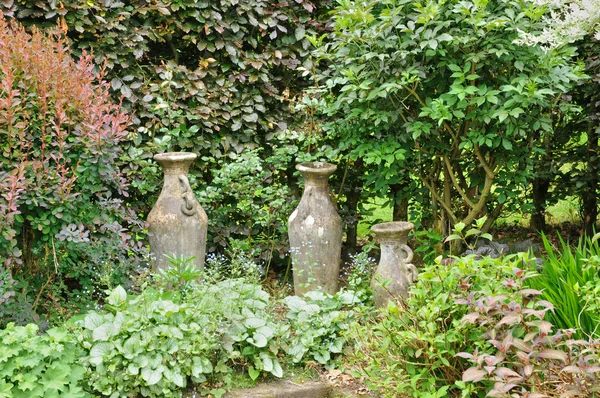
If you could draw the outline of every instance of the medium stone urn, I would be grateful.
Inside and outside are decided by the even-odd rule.
[[[296,165],[296,169],[300,171],[305,181],[304,192],[299,204],[289,218],[288,229],[293,270],[295,295],[301,295],[312,290],[320,288],[325,292],[332,294],[338,291],[339,271],[341,258],[342,236],[342,221],[330,196],[328,180],[330,175],[336,170],[336,166],[332,164],[323,162],[309,162]]]
[[[155,154],[154,159],[162,166],[164,173],[164,183],[159,198],[148,216],[150,247],[151,253],[155,259],[154,268],[166,268],[170,265],[166,255],[189,258],[194,257],[193,261],[199,268],[203,268],[205,259],[208,219],[204,210],[196,200],[189,184],[188,177],[189,168],[198,156],[194,153],[182,152]]]
[[[409,232],[415,227],[411,222],[388,222],[374,225],[371,229],[380,245],[381,251],[381,258],[371,283],[375,304],[379,307],[387,307],[389,300],[407,297],[409,286],[417,280],[417,271],[415,266],[411,262],[413,257],[413,253],[410,247],[406,244]]]

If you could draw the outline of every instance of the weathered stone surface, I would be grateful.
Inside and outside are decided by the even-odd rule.
[[[158,200],[148,216],[150,247],[152,255],[155,259],[154,268],[166,268],[169,264],[165,255],[181,257],[195,257],[194,263],[201,269],[204,265],[208,219],[204,210],[197,202],[190,187],[187,175],[190,167],[198,155],[192,153],[181,152],[158,154],[153,157],[164,169],[164,184]]]
[[[336,170],[336,166],[330,163],[318,162],[301,163],[295,167],[303,174],[305,182],[304,193],[298,206],[289,218],[288,226],[294,281],[295,294],[300,295],[320,287],[327,293],[334,294],[338,289],[339,271],[341,258],[342,236],[342,221],[330,197],[328,181],[329,176]]]
[[[389,222],[374,225],[371,229],[374,233],[377,241],[380,243],[381,251],[381,258],[371,283],[375,304],[379,307],[385,307],[390,299],[406,297],[410,285],[416,281],[417,277],[417,271],[415,266],[409,262],[413,259],[413,252],[406,243],[408,234],[414,227],[413,223],[405,222]]]
[[[541,250],[540,245],[534,242],[530,239],[525,239],[527,240],[512,243],[510,246],[509,252],[512,253],[527,252],[532,251],[535,256],[540,256]]]
[[[492,258],[498,258],[504,255],[509,253],[509,246],[505,244],[496,242],[489,242],[482,240],[477,242],[477,247],[473,250],[470,249],[465,251],[463,254],[464,255],[474,254],[478,256],[488,256]]]
[[[224,398],[324,398],[328,397],[331,391],[331,387],[327,383],[321,382],[307,382],[299,384],[289,381],[281,381],[283,382],[265,384],[249,389],[235,391],[225,394]]]

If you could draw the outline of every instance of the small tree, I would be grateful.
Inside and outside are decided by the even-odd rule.
[[[587,72],[591,79],[582,82],[567,94],[567,100],[581,107],[582,112],[576,115],[558,114],[557,130],[564,138],[559,144],[560,150],[565,153],[553,164],[569,163],[569,174],[563,175],[553,192],[552,199],[556,199],[561,194],[576,194],[580,199],[582,224],[587,235],[593,235],[598,214],[598,171],[600,167],[598,156],[598,143],[599,131],[598,120],[600,106],[598,88],[600,82],[598,40],[600,40],[600,1],[596,0],[557,1],[545,0],[530,0],[535,4],[546,6],[551,11],[546,21],[550,27],[538,34],[522,32],[520,42],[531,45],[539,44],[548,48],[556,48],[575,41],[580,56],[585,63]],[[532,226],[543,226],[543,210],[547,203],[551,179],[556,175],[560,175],[558,168],[548,167],[550,162],[546,162],[541,165],[542,177],[533,181],[542,181],[542,191],[532,217]],[[565,145],[569,139],[569,145]]]
[[[334,16],[334,32],[329,43],[321,48],[331,65],[326,75],[322,76],[322,87],[331,94],[325,111],[342,119],[329,127],[345,143],[355,143],[350,156],[372,156],[365,146],[376,148],[389,139],[396,150],[378,161],[407,174],[428,192],[430,206],[438,228],[446,234],[457,223],[471,224],[477,218],[488,214],[487,228],[509,204],[523,209],[524,199],[519,193],[527,188],[532,174],[532,154],[543,152],[543,136],[553,133],[550,115],[555,106],[555,98],[570,87],[579,74],[579,69],[569,62],[574,52],[568,49],[546,52],[539,48],[515,43],[520,31],[535,32],[545,29],[544,7],[534,7],[524,1],[424,1],[390,0],[365,2],[341,1]],[[353,125],[365,127],[353,129],[351,134],[345,134],[337,126]]]

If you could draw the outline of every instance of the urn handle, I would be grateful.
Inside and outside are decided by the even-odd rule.
[[[406,253],[406,257],[407,258],[403,259],[404,263],[409,263],[412,261],[413,257],[413,252],[411,248],[406,244],[401,244],[399,249],[402,251],[404,251]]]
[[[407,265],[406,263],[407,271],[408,271],[407,278],[409,283],[412,284],[416,282],[418,277],[418,272],[416,268],[413,264],[409,263]]]
[[[187,176],[182,175],[178,177],[182,187],[182,196],[183,202],[181,206],[181,211],[184,215],[189,216],[193,216],[197,210],[195,205],[195,201]]]

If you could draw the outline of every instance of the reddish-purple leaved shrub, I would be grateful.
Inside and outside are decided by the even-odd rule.
[[[463,382],[486,383],[488,387],[487,397],[526,397],[531,398],[554,397],[589,397],[600,391],[600,339],[577,340],[573,339],[574,330],[563,330],[553,331],[553,325],[544,319],[549,311],[554,311],[554,305],[547,301],[538,299],[542,292],[538,290],[524,288],[523,281],[533,275],[515,267],[513,277],[500,282],[511,290],[509,294],[492,296],[476,291],[463,291],[456,304],[468,305],[472,310],[462,320],[485,330],[486,349],[477,349],[473,352],[461,352],[456,355],[472,362],[473,366],[465,370],[462,378]]]
[[[73,60],[64,35],[59,32],[47,34],[35,29],[30,33],[14,22],[10,22],[0,13],[0,265],[9,269],[13,277],[22,276],[39,298],[49,286],[83,294],[86,286],[90,288],[105,269],[112,277],[130,268],[131,258],[143,253],[141,242],[132,242],[132,229],[141,229],[142,225],[136,218],[136,214],[124,205],[122,198],[127,196],[125,177],[116,164],[120,154],[119,143],[126,139],[130,118],[110,97],[108,84],[102,81],[103,72],[96,69],[89,54],[84,53],[77,62]],[[105,264],[119,266],[116,272]]]

